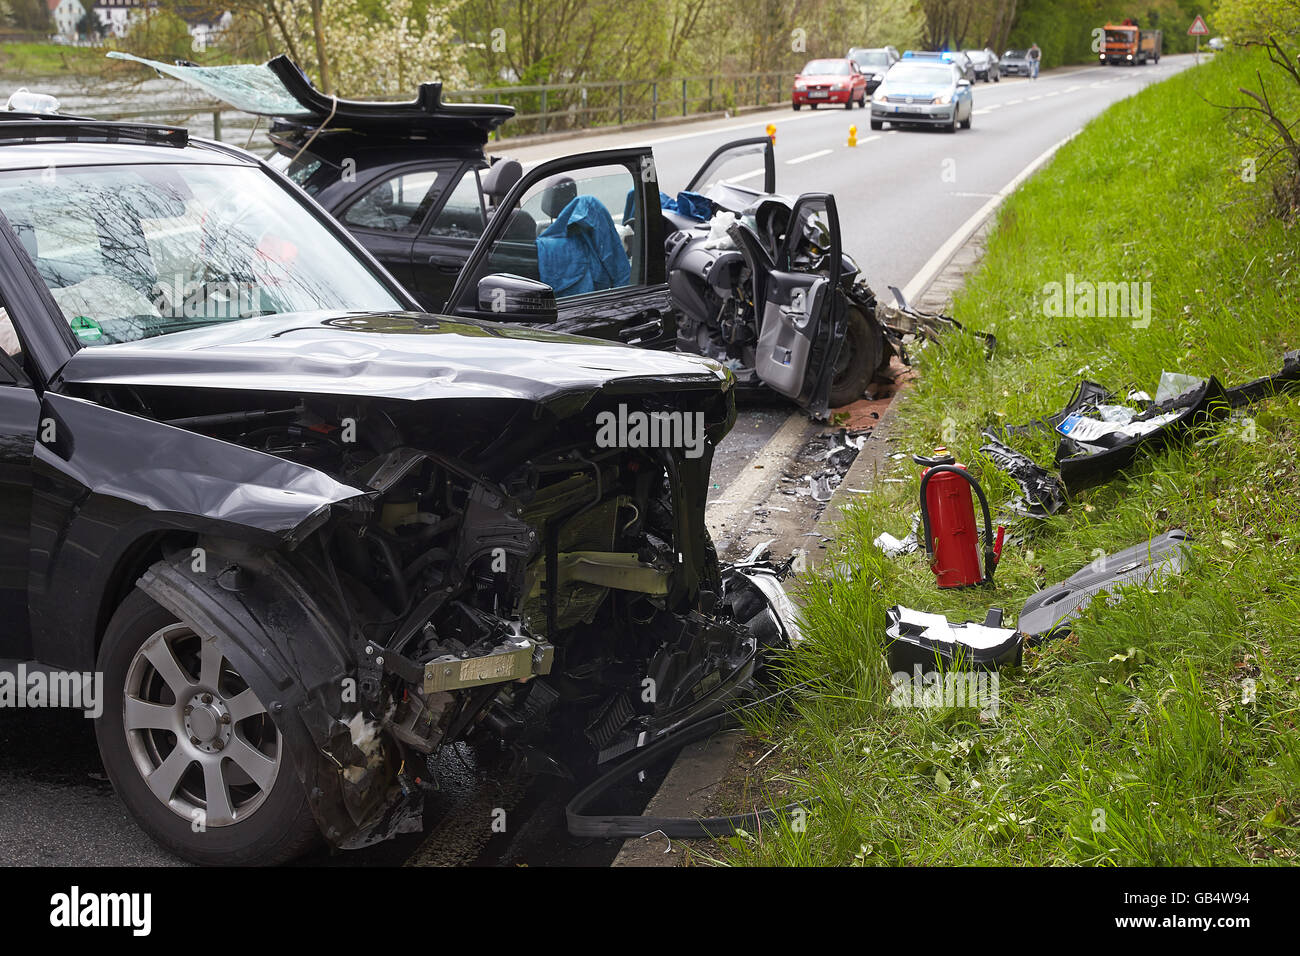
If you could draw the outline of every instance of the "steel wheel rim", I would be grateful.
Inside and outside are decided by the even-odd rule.
[[[265,707],[212,642],[200,639],[186,624],[174,623],[159,629],[141,644],[128,667],[124,687],[122,719],[127,745],[136,770],[153,796],[197,830],[230,826],[248,819],[262,807],[280,772],[283,756],[282,740]]]

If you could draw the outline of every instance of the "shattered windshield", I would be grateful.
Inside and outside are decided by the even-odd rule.
[[[292,155],[277,151],[265,159],[270,166],[280,172],[311,195],[315,195],[320,189],[320,183],[311,184],[310,180],[325,163],[320,157],[309,151],[301,150]]]
[[[237,166],[145,165],[59,169],[52,177],[37,169],[0,174],[0,210],[18,235],[59,308],[82,344],[94,346],[129,341],[250,317],[314,310],[385,311],[404,307],[384,284],[307,210],[257,168]]]

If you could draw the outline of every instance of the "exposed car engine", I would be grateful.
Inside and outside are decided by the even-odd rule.
[[[359,830],[368,831],[398,793],[414,789],[416,759],[458,740],[487,741],[513,751],[518,763],[532,770],[583,778],[607,762],[718,712],[750,689],[764,649],[788,644],[794,626],[774,611],[772,572],[720,566],[704,528],[703,507],[713,446],[735,421],[732,391],[698,390],[598,396],[573,416],[535,403],[507,400],[452,400],[417,403],[263,394],[264,406],[214,412],[207,392],[203,414],[170,419],[173,423],[324,472],[367,493],[323,516],[286,558],[302,580],[322,585],[316,597],[349,638],[357,662],[355,686],[318,686],[303,711],[323,753],[342,771],[344,799]],[[598,447],[593,416],[620,406],[653,414],[701,414],[708,438],[704,454],[693,459],[674,448]],[[211,573],[229,589],[268,558],[251,553],[246,543],[203,537]],[[167,397],[169,410],[194,396],[175,393]]]

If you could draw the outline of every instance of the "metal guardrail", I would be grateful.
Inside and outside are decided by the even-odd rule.
[[[749,106],[770,105],[786,101],[790,95],[793,73],[786,71],[735,74],[721,74],[676,78],[607,81],[592,83],[489,87],[448,92],[448,101],[475,103],[502,102],[516,107],[516,115],[509,125],[513,131],[538,133],[655,121],[668,116],[681,116]]]
[[[758,107],[788,102],[793,73],[781,71],[650,80],[607,81],[594,83],[488,87],[448,92],[447,101],[465,103],[503,102],[516,108],[516,116],[507,124],[506,136],[495,130],[494,138],[622,125],[743,107]],[[258,128],[254,118],[228,105],[183,104],[178,106],[137,110],[96,112],[94,119],[130,119],[190,125],[191,118],[210,115],[212,137],[220,142],[228,131]],[[248,122],[230,123],[230,114],[248,118]]]

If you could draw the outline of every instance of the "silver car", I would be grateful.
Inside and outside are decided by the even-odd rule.
[[[950,63],[918,59],[905,59],[891,67],[872,99],[870,126],[874,130],[882,129],[885,122],[897,125],[926,125],[940,127],[954,133],[958,127],[970,129],[973,110],[972,82],[964,77],[960,68]]]

